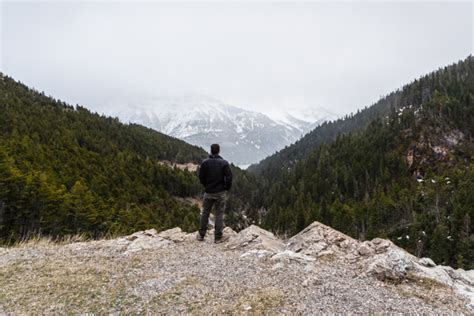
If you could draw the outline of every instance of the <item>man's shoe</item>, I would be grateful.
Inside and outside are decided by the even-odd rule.
[[[225,242],[226,241],[229,239],[229,236],[222,236],[219,238],[215,238],[215,241],[214,241],[216,244]]]
[[[204,236],[202,236],[198,233],[196,238],[198,242],[199,241],[204,241]]]

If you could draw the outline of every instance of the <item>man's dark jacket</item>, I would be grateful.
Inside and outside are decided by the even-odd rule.
[[[201,165],[199,172],[199,178],[201,183],[205,188],[205,193],[214,193],[231,190],[232,182],[232,173],[228,162],[218,155],[210,155]]]

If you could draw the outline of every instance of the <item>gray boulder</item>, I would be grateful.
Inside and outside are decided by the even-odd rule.
[[[187,233],[183,232],[180,227],[176,227],[171,229],[170,229],[160,232],[157,236],[170,241],[175,242],[182,242],[185,240]]]
[[[278,252],[284,249],[284,243],[273,234],[255,225],[252,225],[247,228],[232,236],[230,238],[227,245],[228,249],[246,249],[250,250],[253,249],[266,250],[274,252]]]
[[[299,233],[288,240],[287,249],[291,250],[295,252],[300,252],[306,255],[319,256],[323,254],[340,255],[345,255],[350,253],[357,247],[359,242],[351,237],[333,229],[330,227],[318,222],[314,222]]]
[[[392,247],[384,253],[375,255],[371,257],[364,262],[366,266],[366,271],[369,275],[373,275],[380,280],[385,280],[400,281],[406,278],[409,272],[414,270],[415,265],[412,256],[403,250],[397,247]]]
[[[309,256],[299,253],[294,252],[290,250],[285,250],[276,254],[271,257],[271,260],[275,261],[279,261],[287,263],[293,262],[304,263],[308,263],[312,262],[316,260],[314,257]]]
[[[362,255],[363,256],[370,256],[375,254],[375,248],[373,244],[369,241],[364,241],[358,246],[357,250],[358,254]]]
[[[421,258],[419,261],[420,264],[427,267],[432,267],[436,266],[436,265],[432,259],[428,258]]]

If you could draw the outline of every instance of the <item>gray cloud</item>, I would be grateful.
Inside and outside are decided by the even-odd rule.
[[[473,52],[473,2],[455,3],[374,3],[273,3],[146,3],[82,2],[25,3],[1,2],[1,42],[0,69],[7,74],[47,93],[72,103],[79,103],[94,108],[113,99],[147,95],[195,93],[213,96],[233,105],[260,110],[299,106],[321,106],[340,113],[347,113],[372,103],[382,95],[427,72],[466,57]]]

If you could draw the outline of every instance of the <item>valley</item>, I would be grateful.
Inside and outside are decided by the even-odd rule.
[[[312,221],[319,221],[361,240],[384,236],[415,255],[431,257],[437,263],[468,269],[473,269],[474,256],[472,192],[474,188],[473,163],[473,60],[470,55],[464,60],[433,72],[415,80],[355,114],[318,125],[301,139],[245,170],[232,166],[235,181],[227,206],[226,224],[238,231],[254,223],[281,235],[295,235]],[[37,235],[49,235],[55,238],[80,233],[93,237],[128,233],[140,229],[154,228],[161,230],[177,226],[189,231],[196,229],[199,215],[199,204],[188,201],[197,201],[203,192],[196,176],[198,165],[208,155],[204,149],[135,123],[123,124],[119,119],[96,114],[81,106],[74,107],[25,86],[2,74],[0,83],[1,93],[0,157],[1,189],[0,235],[3,243],[15,242]],[[251,153],[256,147],[252,132],[273,138],[275,129],[265,129],[273,124],[267,116],[227,106],[189,103],[186,111],[180,103],[173,106],[185,114],[182,121],[174,123],[171,113],[168,121],[160,121],[157,116],[147,116],[163,123],[161,128],[185,138],[198,137],[200,127],[225,147],[227,139],[214,131],[241,131]],[[196,118],[196,129],[189,127],[190,117]],[[289,132],[289,126],[278,125],[273,127]],[[238,157],[235,152],[228,157]]]

